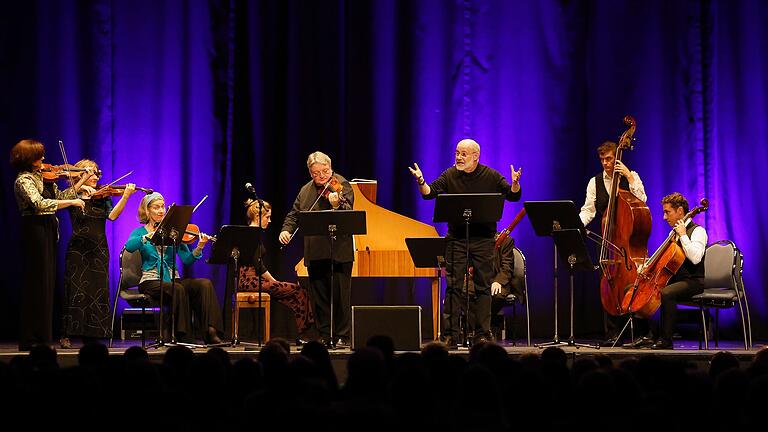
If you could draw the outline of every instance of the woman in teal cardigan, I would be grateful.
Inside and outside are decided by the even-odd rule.
[[[129,252],[140,251],[142,258],[142,277],[138,288],[141,293],[147,294],[155,299],[160,299],[160,289],[164,289],[164,299],[173,299],[173,309],[175,317],[175,326],[178,339],[183,340],[192,333],[192,312],[204,330],[203,337],[207,344],[221,343],[220,331],[223,327],[221,311],[212,282],[206,278],[181,278],[178,266],[171,285],[171,273],[175,256],[171,255],[171,247],[165,246],[162,269],[162,284],[160,280],[160,247],[152,244],[150,240],[157,226],[164,216],[166,210],[163,196],[155,192],[144,197],[139,207],[138,218],[144,225],[134,230],[125,245],[125,249]],[[184,266],[191,265],[202,257],[202,252],[210,237],[201,233],[196,247],[192,250],[185,244],[178,245],[177,252]]]

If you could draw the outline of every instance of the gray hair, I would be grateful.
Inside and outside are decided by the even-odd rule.
[[[319,151],[315,151],[308,156],[307,163],[307,168],[310,169],[313,164],[321,164],[325,165],[332,166],[331,160],[329,156],[324,153]]]

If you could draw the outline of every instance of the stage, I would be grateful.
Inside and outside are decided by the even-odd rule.
[[[568,355],[569,365],[581,357],[607,356],[615,365],[626,359],[652,355],[659,356],[669,360],[684,362],[689,366],[705,372],[709,367],[709,361],[714,354],[720,351],[729,351],[738,358],[742,368],[746,368],[753,360],[756,353],[767,345],[763,343],[755,343],[751,349],[745,351],[740,341],[719,341],[718,347],[710,340],[710,350],[698,349],[699,342],[692,340],[674,340],[675,350],[626,349],[619,347],[614,348],[608,347],[592,348],[568,346],[560,346]],[[550,342],[542,339],[533,341],[534,346],[526,346],[524,341],[514,344],[510,342],[499,342],[511,358],[516,359],[531,353],[540,354],[544,348],[535,347],[535,344]],[[328,351],[335,371],[340,382],[344,382],[347,376],[346,363],[354,351],[348,348]],[[224,347],[233,363],[245,357],[258,358],[260,349],[256,344],[246,343],[235,347]],[[77,365],[79,347],[76,343],[73,349],[57,349],[57,358],[60,367],[64,368]],[[0,362],[9,363],[14,356],[29,354],[25,352],[19,352],[15,342],[0,342]],[[130,346],[140,346],[140,340],[115,340],[109,351],[111,356],[121,356]],[[149,348],[147,352],[151,361],[160,363],[168,348]],[[470,349],[460,347],[449,351],[451,355],[455,355],[469,359]],[[299,355],[301,348],[291,344],[291,357]],[[196,354],[205,353],[208,349],[203,347],[191,349]],[[576,342],[596,344],[596,340],[579,340]],[[424,345],[432,341],[425,339]],[[404,352],[397,350],[396,355]]]

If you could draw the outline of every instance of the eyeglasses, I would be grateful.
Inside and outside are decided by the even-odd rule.
[[[319,177],[322,175],[328,176],[331,172],[330,168],[327,168],[321,171],[311,171],[310,174],[313,178]]]

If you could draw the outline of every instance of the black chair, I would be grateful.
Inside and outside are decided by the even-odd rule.
[[[516,247],[513,248],[514,260],[514,265],[511,284],[514,292],[522,292],[524,296],[519,296],[515,294],[511,293],[504,299],[505,303],[499,312],[503,317],[503,325],[501,331],[501,338],[507,340],[508,327],[512,328],[512,335],[513,345],[516,345],[515,325],[517,315],[516,306],[520,304],[525,306],[526,316],[527,345],[531,347],[530,319],[526,267],[526,259],[522,252]],[[509,310],[511,311],[512,319],[512,325],[508,326],[507,323]]]
[[[123,298],[132,308],[141,308],[142,342],[142,347],[146,346],[146,311],[149,307],[153,309],[159,306],[159,302],[155,301],[148,295],[138,292],[138,285],[142,276],[142,259],[140,251],[128,252],[124,247],[120,253],[120,275],[117,292],[114,300],[112,318],[112,328],[114,332],[118,298]],[[113,337],[110,337],[109,346],[111,348],[113,344]]]
[[[681,303],[681,305],[698,307],[700,311],[704,348],[709,350],[708,339],[707,315],[711,315],[710,309],[715,309],[714,322],[715,348],[718,346],[719,320],[719,310],[738,306],[740,313],[745,350],[752,348],[752,341],[751,322],[747,298],[742,278],[743,260],[743,255],[733,242],[725,239],[712,244],[707,247],[704,258],[705,272],[705,288],[703,293],[693,296],[690,302]]]

